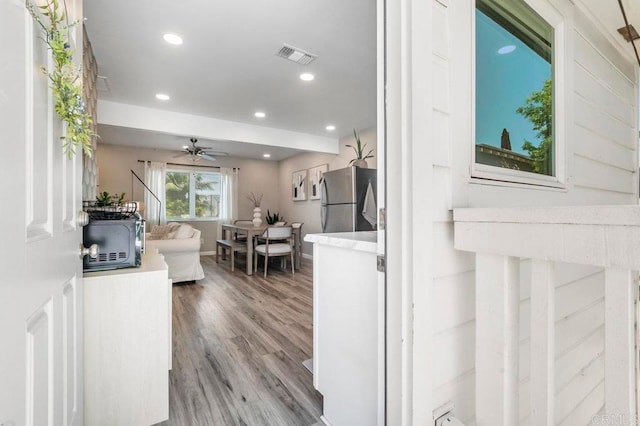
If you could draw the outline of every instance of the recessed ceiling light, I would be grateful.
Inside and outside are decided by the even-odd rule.
[[[258,118],[262,118],[266,117],[266,114],[264,112],[258,111],[259,112],[255,112],[254,116]]]
[[[262,157],[266,158],[270,158],[271,156],[271,155],[266,153],[262,155],[264,156]]]
[[[154,96],[159,100],[164,100],[162,101],[170,100],[170,96],[166,94],[159,93]]]
[[[337,128],[333,125],[327,125],[326,128],[327,131],[333,131]]]
[[[501,55],[509,54],[509,53],[513,52],[516,48],[516,46],[514,45],[506,45],[498,49],[497,53]]]
[[[304,81],[310,81],[314,80],[315,76],[313,74],[309,73],[302,73],[304,74],[300,74],[300,79]]]
[[[182,149],[186,149],[189,147],[187,145],[183,145],[182,148]]]
[[[167,33],[163,35],[163,39],[168,43],[169,43],[173,45],[180,45],[183,43],[183,39],[179,36],[175,34]]]

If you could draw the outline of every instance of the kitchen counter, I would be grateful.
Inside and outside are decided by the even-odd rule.
[[[348,249],[373,253],[377,253],[377,231],[363,231],[361,232],[351,232],[329,233],[307,234],[304,241]]]
[[[376,268],[377,246],[377,231],[306,234],[305,241],[313,242],[313,334],[314,338],[313,353],[313,385],[323,396],[323,410],[322,419],[325,424],[336,426],[384,426],[384,285]]]
[[[144,426],[161,422],[169,418],[169,371],[171,367],[171,349],[172,289],[164,257],[157,252],[144,254],[141,267],[84,273],[84,403],[85,425],[121,425]]]

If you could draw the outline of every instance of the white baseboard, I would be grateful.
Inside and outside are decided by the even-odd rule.
[[[313,260],[313,256],[310,254],[303,253],[302,256],[302,258],[306,259]]]
[[[217,254],[216,253],[215,251],[201,251],[200,254],[200,256],[213,255]]]

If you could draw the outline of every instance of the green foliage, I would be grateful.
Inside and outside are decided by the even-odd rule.
[[[105,191],[96,197],[96,207],[107,207],[122,204],[124,200],[126,193],[116,194],[118,193],[112,195]]]
[[[165,181],[166,187],[166,213],[167,217],[181,217],[189,215],[189,173],[173,172],[167,172]]]
[[[81,69],[73,63],[73,57],[74,51],[70,49],[69,38],[69,30],[81,21],[75,21],[69,24],[65,13],[61,8],[58,0],[48,0],[44,5],[36,6],[29,0],[25,0],[25,5],[35,22],[39,24],[45,35],[45,41],[51,51],[54,65],[52,70],[47,70],[43,65],[42,72],[49,78],[55,102],[55,110],[62,121],[66,123],[66,133],[61,138],[64,151],[70,159],[75,153],[75,148],[81,148],[86,155],[92,156],[91,142],[93,121],[90,116],[85,110],[82,94]],[[44,17],[48,23],[43,22]]]
[[[195,195],[195,217],[218,217],[219,199],[219,195],[211,193],[216,183],[206,179],[207,175],[200,173],[178,172],[167,172],[165,180],[166,205],[165,205],[167,217],[177,218],[180,217],[190,217],[190,178],[194,175]]]
[[[280,217],[278,212],[271,215],[268,209],[265,220],[266,219],[267,224],[272,225],[278,222],[284,221],[284,217]]]
[[[544,84],[542,90],[532,92],[526,100],[524,105],[518,108],[516,112],[522,115],[532,123],[533,129],[537,132],[536,136],[542,141],[537,146],[533,143],[527,140],[524,141],[522,149],[528,152],[530,157],[533,161],[534,172],[548,175],[552,175],[553,121],[553,108],[552,83],[551,79],[547,79]]]
[[[353,164],[357,160],[365,160],[369,158],[373,158],[372,151],[373,153],[373,149],[369,150],[369,152],[365,155],[364,153],[367,143],[362,144],[359,137],[354,128],[354,135],[356,142],[356,146],[346,144],[346,146],[351,148],[355,151],[356,158],[352,159],[349,164]]]

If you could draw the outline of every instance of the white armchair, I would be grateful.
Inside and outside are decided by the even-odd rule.
[[[172,234],[173,238],[157,239],[150,239],[148,233],[145,245],[145,251],[157,250],[163,255],[168,266],[168,273],[169,277],[174,283],[178,282],[199,280],[204,278],[204,272],[200,262],[201,231],[184,224],[180,227],[188,227],[192,229],[192,233],[190,237],[185,238],[177,238]],[[178,237],[183,230],[182,229],[176,233]],[[189,230],[184,228],[184,233]]]

